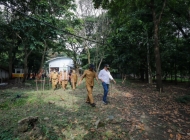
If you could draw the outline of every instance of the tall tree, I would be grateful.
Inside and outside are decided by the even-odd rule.
[[[145,1],[141,1],[137,0],[135,1],[127,0],[105,1],[98,0],[94,0],[95,6],[96,7],[102,6],[104,8],[108,9],[110,14],[113,16],[115,16],[117,20],[117,21],[114,22],[121,23],[126,19],[125,16],[125,15],[133,12],[135,13],[134,9],[135,10],[141,11],[148,10],[146,11],[150,13],[148,14],[152,14],[152,20],[154,24],[153,28],[154,32],[154,36],[153,34],[154,40],[154,50],[155,54],[156,70],[157,89],[159,90],[163,90],[162,82],[161,67],[161,63],[159,45],[159,23],[160,25],[162,15],[166,4],[166,0],[162,1],[149,0]],[[119,18],[116,17],[117,15]]]

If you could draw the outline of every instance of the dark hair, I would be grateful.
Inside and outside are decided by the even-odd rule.
[[[109,68],[109,64],[106,64],[103,66]]]
[[[94,65],[93,64],[89,64],[89,70],[90,68],[94,69]]]

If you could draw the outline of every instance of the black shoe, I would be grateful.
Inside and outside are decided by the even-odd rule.
[[[90,104],[92,107],[96,107],[94,106],[97,104],[94,103]]]
[[[85,103],[89,104],[91,103],[86,101]]]

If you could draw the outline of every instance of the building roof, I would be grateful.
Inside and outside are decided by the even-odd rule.
[[[72,58],[66,57],[56,57],[51,59],[45,62],[48,63],[55,60],[68,58],[70,59]]]

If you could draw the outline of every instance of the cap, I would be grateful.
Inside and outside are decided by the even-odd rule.
[[[110,68],[108,64],[105,64],[104,67]]]
[[[91,64],[90,63],[89,68],[93,68],[94,70],[94,66],[95,65]]]

